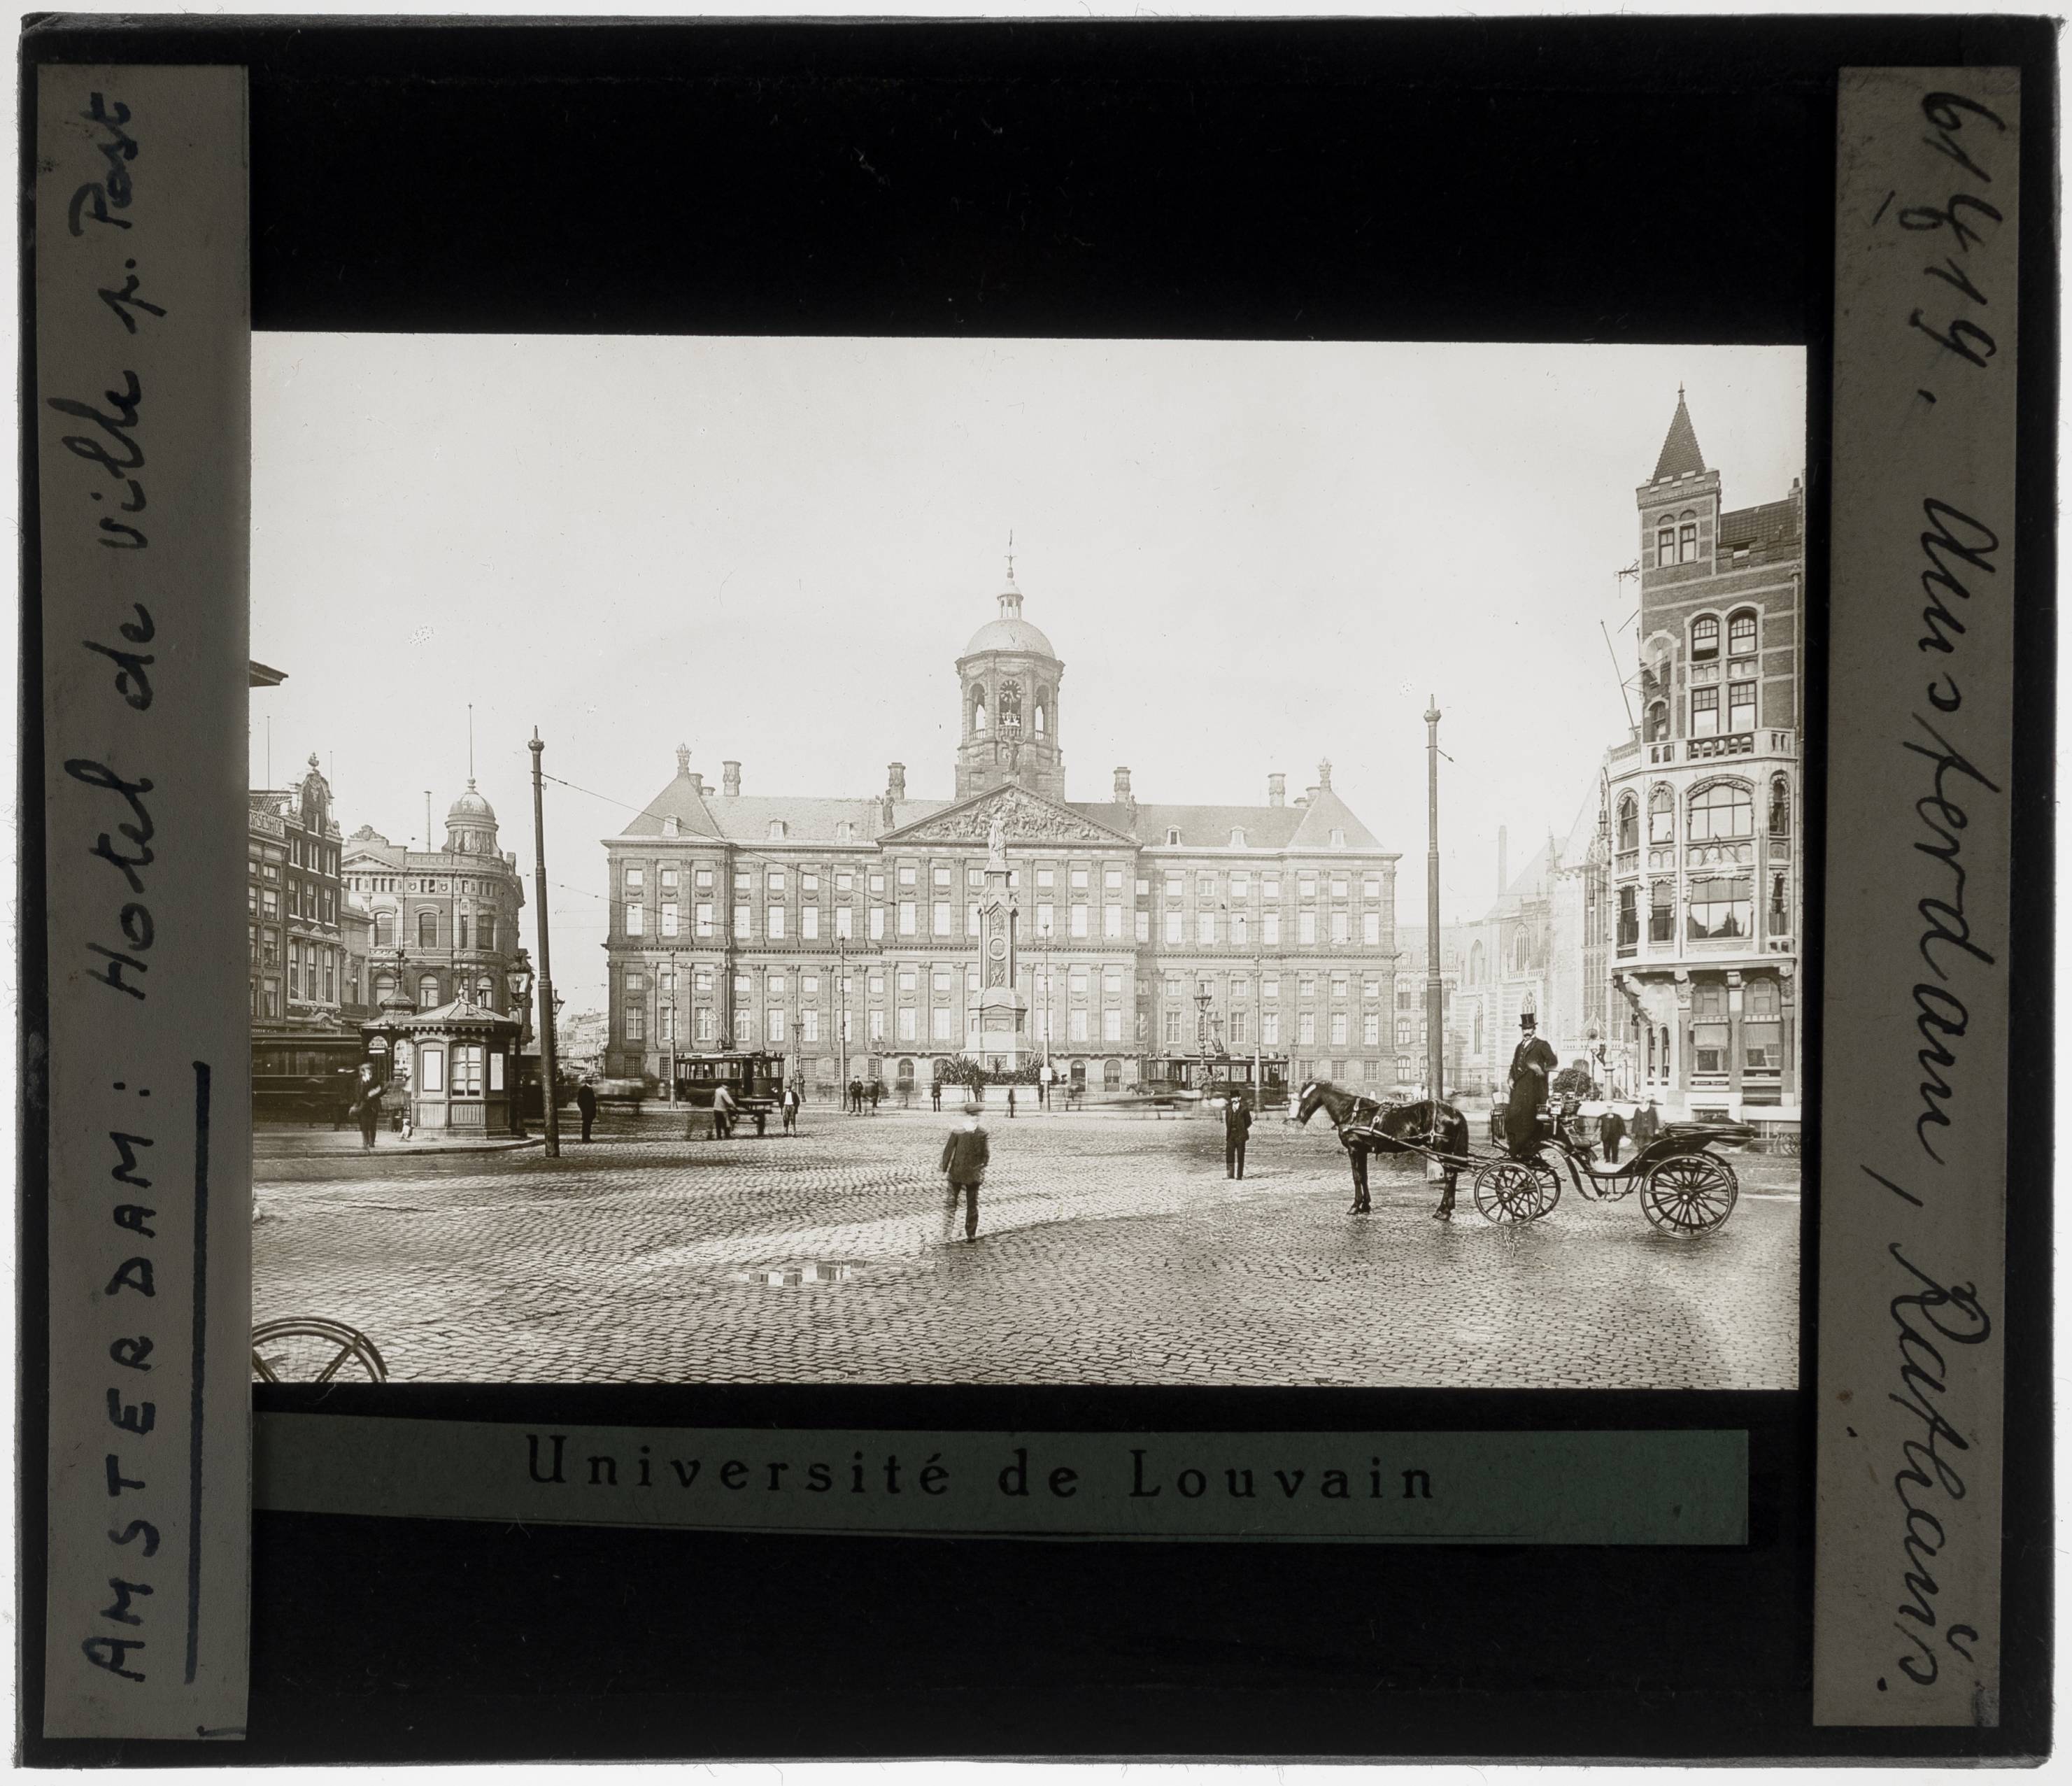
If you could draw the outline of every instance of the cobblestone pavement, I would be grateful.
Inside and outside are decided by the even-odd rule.
[[[1371,1215],[1351,1216],[1346,1158],[1329,1130],[1260,1123],[1242,1183],[1225,1177],[1219,1125],[1084,1114],[1008,1119],[989,1113],[994,1152],[975,1245],[950,1220],[936,1162],[948,1115],[809,1116],[802,1136],[717,1142],[664,1139],[668,1124],[625,1122],[564,1152],[258,1159],[256,1318],[317,1314],[353,1324],[376,1340],[397,1381],[1156,1383],[1503,1387],[1790,1388],[1796,1380],[1799,1207],[1796,1160],[1740,1156],[1742,1200],[1720,1233],[1693,1240],[1654,1233],[1633,1198],[1600,1205],[1567,1193],[1551,1216],[1523,1229],[1493,1226],[1475,1213],[1465,1177],[1457,1219],[1440,1224],[1416,1161],[1375,1161]]]

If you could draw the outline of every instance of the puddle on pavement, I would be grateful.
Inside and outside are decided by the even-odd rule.
[[[857,1268],[849,1264],[816,1261],[800,1265],[736,1271],[730,1274],[734,1281],[763,1287],[791,1289],[841,1283],[856,1276]]]

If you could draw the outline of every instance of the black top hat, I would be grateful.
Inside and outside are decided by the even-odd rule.
[[[1526,1011],[1520,1014],[1519,1021],[1519,1027],[1523,1029],[1536,1027],[1536,1017],[1533,1012]]]

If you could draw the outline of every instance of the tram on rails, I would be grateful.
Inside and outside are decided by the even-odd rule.
[[[358,1068],[369,1059],[364,1037],[356,1034],[335,1035],[254,1036],[250,1043],[253,1115],[256,1121],[342,1124],[345,1120],[357,1090]]]
[[[1198,1054],[1147,1056],[1140,1076],[1140,1092],[1157,1097],[1170,1097],[1177,1101],[1225,1101],[1241,1093],[1255,1111],[1288,1107],[1290,1062],[1289,1057],[1215,1056],[1206,1060]],[[1255,1067],[1260,1083],[1255,1084]]]
[[[676,1101],[693,1108],[710,1109],[719,1086],[726,1085],[742,1115],[767,1117],[776,1111],[783,1093],[785,1060],[783,1054],[742,1051],[724,1051],[676,1056],[673,1064]]]

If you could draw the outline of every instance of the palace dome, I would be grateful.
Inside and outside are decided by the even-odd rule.
[[[1040,629],[1021,617],[1022,593],[1014,586],[1011,569],[1006,589],[999,595],[999,615],[983,626],[972,636],[964,655],[968,656],[984,652],[1006,651],[1054,658],[1056,655],[1048,638]]]
[[[477,791],[475,779],[470,778],[466,789],[450,806],[447,817],[449,825],[456,821],[484,821],[494,825],[495,816],[492,805]]]

